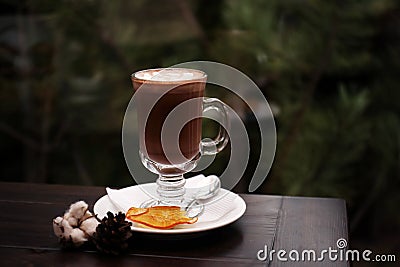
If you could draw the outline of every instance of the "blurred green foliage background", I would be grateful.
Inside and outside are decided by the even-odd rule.
[[[121,128],[124,112],[132,94],[130,74],[137,70],[155,67],[165,67],[191,60],[212,60],[230,65],[245,73],[257,83],[270,103],[275,115],[278,138],[276,158],[269,177],[257,193],[345,198],[347,202],[352,247],[375,249],[377,253],[398,252],[400,247],[399,187],[400,183],[400,11],[400,1],[391,0],[335,1],[309,0],[252,0],[181,0],[91,1],[64,0],[2,1],[0,12],[0,140],[1,158],[0,179],[7,181],[127,186],[133,183],[124,161],[121,146]],[[251,134],[252,163],[235,191],[245,192],[257,159],[259,136]],[[210,172],[223,168],[225,154],[211,168]],[[248,120],[245,125],[253,132],[254,122]],[[229,104],[230,96],[220,95]]]

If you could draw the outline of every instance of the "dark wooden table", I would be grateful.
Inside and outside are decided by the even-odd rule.
[[[348,239],[345,201],[339,199],[292,197],[241,194],[247,204],[247,210],[242,218],[228,226],[202,233],[167,237],[135,233],[128,255],[116,257],[105,256],[93,251],[62,251],[52,229],[52,219],[64,212],[73,201],[84,200],[93,206],[96,200],[106,193],[103,187],[94,187],[13,183],[0,183],[0,266],[170,266],[340,266],[349,266],[347,261],[331,261],[326,256],[323,262],[303,261],[278,261],[275,253],[272,261],[260,261],[257,257],[258,252],[266,246],[277,251],[282,249],[288,252],[294,249],[301,251],[314,249],[317,253],[330,247],[337,250],[336,243],[337,239],[342,238]],[[265,254],[260,252],[261,257]]]

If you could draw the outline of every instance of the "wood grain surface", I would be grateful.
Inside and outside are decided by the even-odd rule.
[[[165,236],[136,233],[132,239],[128,255],[113,257],[101,255],[89,247],[82,251],[62,251],[52,229],[52,219],[65,211],[72,202],[83,200],[91,205],[91,209],[98,198],[105,194],[105,188],[98,187],[13,183],[0,183],[0,266],[198,266],[321,266],[350,266],[346,261],[331,261],[327,258],[321,262],[283,262],[276,259],[260,261],[256,254],[266,246],[277,251],[281,249],[288,251],[293,250],[314,249],[318,252],[329,247],[336,248],[336,239],[343,238],[348,239],[345,201],[338,199],[291,197],[241,194],[247,205],[245,215],[237,221],[227,226],[202,233]]]

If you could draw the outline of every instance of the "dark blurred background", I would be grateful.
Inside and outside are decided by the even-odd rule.
[[[14,1],[0,1],[0,160],[0,177],[2,181],[73,184],[127,186],[134,183],[125,164],[121,144],[121,128],[124,112],[132,94],[130,74],[137,70],[155,67],[166,67],[186,61],[207,60],[228,64],[245,73],[257,83],[270,103],[275,116],[278,138],[276,158],[268,178],[256,193],[304,196],[335,197],[346,199],[348,207],[350,241],[353,248],[370,249],[377,253],[393,254],[400,251],[400,196],[398,192],[400,183],[400,16],[400,1],[390,0],[336,1],[310,0],[247,0],[203,0],[181,1],[177,0],[93,1],[86,0],[54,1],[50,0]],[[251,114],[245,114],[246,126],[251,132],[251,164],[235,191],[245,193],[259,152],[259,135]],[[218,156],[216,162],[205,172],[214,173],[224,168],[227,153]],[[222,93],[218,96],[238,110],[241,103]],[[360,267],[366,263],[353,263]],[[209,131],[207,122],[204,131]]]

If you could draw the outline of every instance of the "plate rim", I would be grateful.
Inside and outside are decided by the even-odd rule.
[[[169,229],[159,229],[145,228],[139,227],[132,225],[131,227],[132,231],[145,233],[148,234],[161,234],[165,235],[182,234],[186,234],[207,231],[222,227],[232,223],[236,221],[243,216],[247,208],[246,202],[244,200],[241,196],[223,188],[220,189],[228,192],[227,193],[238,195],[234,202],[237,202],[236,207],[227,214],[230,214],[237,209],[237,212],[228,219],[222,220],[221,223],[219,219],[214,222],[210,222],[210,225],[204,226],[199,228],[195,228],[196,224],[193,224],[194,227],[181,228]],[[94,203],[93,210],[96,215],[98,215],[99,205],[105,205],[102,203],[113,205],[109,199],[107,193],[97,199],[98,200]],[[122,190],[127,190],[130,188],[138,187],[139,191],[141,186],[148,186],[157,185],[154,183],[148,183],[150,184],[136,185],[130,186],[119,189]]]

